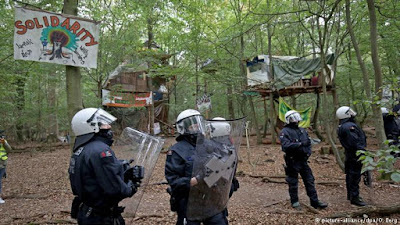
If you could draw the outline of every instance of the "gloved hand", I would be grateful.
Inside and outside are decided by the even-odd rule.
[[[3,178],[6,178],[7,176],[6,170],[3,175]]]
[[[144,167],[135,165],[137,166],[131,167],[124,172],[124,181],[126,182],[131,181],[134,183],[139,183],[140,186],[141,181],[144,177]]]
[[[308,137],[306,140],[302,140],[301,143],[302,146],[306,146],[307,147],[311,145],[311,141]]]
[[[130,196],[128,197],[131,197],[137,192],[138,188],[132,181],[129,181],[128,184],[128,186],[130,186],[132,190],[132,192]]]
[[[128,168],[124,173],[124,182],[127,183],[132,180],[133,174],[133,168]]]

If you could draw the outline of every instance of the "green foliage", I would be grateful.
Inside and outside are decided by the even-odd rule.
[[[212,106],[209,117],[218,116],[229,117],[228,100],[232,100],[235,117],[247,116],[249,110],[248,103],[244,101],[245,77],[241,68],[246,59],[262,54],[268,54],[268,29],[271,36],[271,54],[282,56],[286,55],[307,56],[321,47],[320,38],[327,37],[322,47],[339,53],[335,74],[335,82],[340,104],[354,106],[361,118],[370,116],[370,103],[380,103],[378,99],[366,99],[362,75],[344,23],[344,5],[342,1],[334,8],[336,1],[250,1],[246,0],[212,1],[169,0],[141,1],[79,1],[78,16],[100,21],[101,31],[97,69],[81,69],[84,107],[99,107],[101,103],[101,89],[109,74],[124,61],[131,62],[131,66],[137,68],[137,61],[153,64],[149,72],[150,77],[161,76],[170,79],[169,84],[168,103],[170,110],[170,121],[173,122],[179,112],[188,108],[195,108],[196,98],[205,94],[211,96]],[[18,130],[22,131],[24,139],[40,139],[38,133],[45,132],[49,126],[47,118],[56,113],[60,132],[70,128],[67,116],[65,68],[61,66],[24,61],[14,61],[13,54],[14,2],[7,0],[0,2],[0,78],[2,82],[0,88],[3,115],[0,119],[1,126],[11,132],[10,136],[17,136]],[[394,92],[399,92],[398,82],[400,38],[398,15],[398,1],[391,0],[383,2],[377,2],[378,30],[380,37],[378,44],[385,84]],[[370,76],[369,80],[374,90],[373,66],[370,57],[369,24],[366,4],[362,1],[351,1],[351,13],[356,37]],[[42,9],[60,13],[63,7],[63,0],[29,0],[24,2]],[[296,95],[297,108],[301,109],[316,105],[315,95]],[[265,120],[264,102],[262,98],[254,97],[255,111],[260,122]],[[145,44],[149,37],[149,29],[151,29],[153,40],[161,48],[157,50],[146,50]],[[166,66],[162,63],[161,58],[167,55],[171,56]],[[51,94],[55,93],[55,105],[50,104]],[[204,63],[209,60],[213,61],[212,66],[204,67]],[[326,25],[327,35],[323,35],[323,25]],[[384,104],[388,106],[394,103],[393,99]],[[393,177],[397,180],[398,176],[394,173]],[[329,106],[334,103],[329,100]]]
[[[357,155],[361,155],[360,159],[364,166],[362,170],[362,173],[366,171],[372,170],[376,170],[380,173],[383,178],[389,178],[395,182],[400,182],[400,170],[394,167],[395,164],[398,158],[393,156],[393,154],[400,154],[400,149],[396,146],[390,146],[386,149],[379,150],[375,152],[371,151],[365,151],[361,150],[357,151]],[[386,145],[388,145],[389,141],[386,141]]]

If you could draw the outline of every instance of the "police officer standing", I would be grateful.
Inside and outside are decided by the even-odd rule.
[[[111,123],[117,119],[102,109],[91,108],[87,108],[76,113],[71,122],[73,131],[76,136],[76,138],[70,163],[69,171],[71,187],[75,197],[71,211],[71,217],[77,218],[79,224],[125,224],[124,220],[121,215],[123,211],[123,207],[118,207],[118,203],[125,198],[131,197],[136,192],[138,185],[129,181],[125,182],[124,179],[125,172],[121,161],[116,158],[115,154],[110,147],[113,142],[113,134],[111,130]]]
[[[395,116],[394,113],[390,113],[388,109],[384,107],[381,108],[381,109],[384,125],[385,134],[387,139],[392,141],[388,144],[391,145],[398,145],[398,139],[400,135],[400,131],[398,126],[395,120]]]
[[[171,195],[171,210],[177,212],[178,216],[176,224],[179,225],[198,225],[202,222],[205,225],[226,225],[228,222],[224,210],[202,221],[193,221],[187,219],[187,214],[190,188],[199,184],[200,178],[192,176],[193,166],[195,156],[197,140],[201,135],[205,133],[205,123],[204,119],[198,111],[192,109],[188,109],[181,112],[178,116],[176,121],[177,131],[179,135],[176,139],[177,143],[171,146],[167,154],[165,169],[165,176],[170,186],[169,191]]]
[[[285,170],[286,174],[286,180],[289,186],[289,192],[291,203],[293,208],[300,209],[300,204],[298,198],[298,174],[300,173],[306,189],[307,194],[310,199],[311,206],[317,209],[323,209],[328,206],[326,203],[319,201],[315,187],[314,181],[314,177],[307,161],[311,153],[311,143],[307,131],[303,128],[299,127],[298,124],[302,119],[299,113],[294,110],[290,110],[285,115],[285,120],[286,124],[282,130],[280,136],[280,138],[282,149],[285,153],[284,157],[286,164]]]
[[[350,200],[351,204],[358,206],[365,206],[366,204],[362,199],[359,194],[359,185],[361,178],[362,163],[361,162],[356,154],[357,150],[365,150],[366,146],[366,138],[365,134],[361,128],[359,128],[355,121],[356,112],[347,106],[342,106],[336,111],[336,115],[339,120],[339,126],[337,131],[339,139],[341,144],[345,150],[345,167],[346,179],[347,199]]]

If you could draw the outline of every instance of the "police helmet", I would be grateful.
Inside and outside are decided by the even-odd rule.
[[[210,137],[212,138],[216,137],[229,136],[231,131],[231,127],[229,123],[227,122],[222,122],[227,120],[226,119],[221,117],[217,117],[213,118],[210,124]]]
[[[87,108],[81,110],[75,114],[71,122],[72,131],[73,131],[76,137],[74,149],[75,149],[89,141],[94,135],[94,134],[99,132],[101,125],[110,124],[116,120],[116,118],[107,112],[102,109],[98,108]]]
[[[203,116],[196,110],[192,109],[188,109],[183,111],[177,116],[176,122],[177,132],[182,135],[185,134],[195,134],[204,133],[205,129],[205,122]]]
[[[297,122],[302,121],[302,119],[299,113],[295,110],[291,110],[287,112],[286,112],[285,116],[285,120],[286,124],[293,123],[299,123]]]
[[[400,114],[400,104],[398,104],[393,107],[393,112],[397,114]]]
[[[381,107],[381,112],[383,116],[384,114],[384,116],[389,114],[389,110],[385,107]]]
[[[338,108],[336,112],[336,115],[339,120],[342,119],[344,119],[354,117],[358,114],[357,113],[349,107],[347,106],[343,106],[339,108]]]

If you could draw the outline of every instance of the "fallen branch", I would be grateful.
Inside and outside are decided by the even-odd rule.
[[[340,182],[328,181],[318,181],[320,182],[315,182],[316,184],[323,185],[328,185],[326,186],[332,185],[332,186],[336,185],[340,185],[344,184]]]
[[[269,213],[274,214],[303,214],[306,212],[299,210],[290,210],[274,209],[276,210],[269,211]]]
[[[320,214],[320,212],[318,210],[307,204],[302,203],[302,205],[306,207],[307,209],[315,214]]]
[[[14,217],[10,217],[14,220],[24,220],[38,217],[42,218],[43,217],[47,214],[44,213],[38,213],[40,214],[31,215],[33,216],[21,217],[16,216]]]
[[[389,215],[393,214],[400,213],[400,204],[396,205],[390,206],[380,206],[382,207],[376,206],[366,206],[356,211],[343,212],[331,215],[325,218],[332,218],[351,217],[356,217],[361,216],[365,214],[372,214],[385,215]]]
[[[262,180],[262,182],[264,182],[269,183],[267,182],[274,183],[288,183],[284,180],[280,180],[272,179],[268,177],[264,177]]]
[[[264,208],[270,207],[271,206],[276,205],[280,203],[288,201],[288,199],[284,199],[284,200],[277,201],[266,205],[264,205]]]
[[[136,221],[148,218],[154,217],[158,218],[162,218],[164,217],[163,215],[155,214],[148,214],[150,215],[146,215],[138,216],[132,219],[132,221]]]
[[[270,177],[261,175],[248,175],[249,177],[256,178],[262,178],[262,182],[264,182],[269,183],[267,182],[274,183],[288,183],[284,180],[271,179],[273,178],[271,177],[277,178],[286,178],[283,176],[272,176]],[[315,184],[324,185],[342,185],[342,183],[341,182],[327,181],[317,181],[319,182],[315,182]],[[300,177],[299,177],[300,179],[302,178]]]
[[[75,220],[70,220],[56,219],[58,220],[48,221],[41,221],[33,222],[33,221],[28,224],[77,224],[77,221]]]

